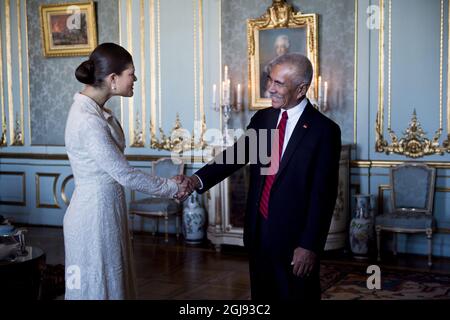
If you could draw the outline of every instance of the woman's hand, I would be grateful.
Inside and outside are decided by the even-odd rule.
[[[195,189],[195,186],[190,178],[183,175],[178,175],[171,178],[178,186],[178,191],[174,198],[180,201],[185,201],[190,194],[192,194]]]

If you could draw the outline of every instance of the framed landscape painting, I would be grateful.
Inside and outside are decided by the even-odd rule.
[[[95,8],[93,2],[87,2],[83,3],[71,3],[51,5],[40,5],[40,11],[43,49],[43,53],[46,57],[69,56],[81,56],[88,55],[94,50],[97,45],[97,34]]]

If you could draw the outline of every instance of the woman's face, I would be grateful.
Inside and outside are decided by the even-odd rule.
[[[137,79],[135,75],[135,69],[133,65],[131,65],[126,69],[121,73],[121,74],[117,76],[115,86],[116,90],[113,90],[113,94],[126,97],[132,97],[134,93],[133,90],[134,82],[138,80]]]

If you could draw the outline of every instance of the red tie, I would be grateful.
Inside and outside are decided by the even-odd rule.
[[[276,171],[274,174],[266,176],[265,182],[262,194],[260,201],[260,212],[266,220],[268,216],[268,209],[270,194],[270,192],[276,176]],[[278,159],[274,151],[272,147],[272,161],[278,161],[278,165],[281,158],[283,148],[285,133],[286,125],[288,117],[287,111],[284,111],[280,122],[277,128],[279,135],[279,141],[278,148],[279,146]],[[276,166],[277,168],[280,166]]]

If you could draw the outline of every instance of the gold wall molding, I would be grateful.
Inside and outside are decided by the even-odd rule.
[[[2,88],[2,110],[3,114],[2,125],[2,136],[0,140],[2,146],[6,146],[7,142],[6,135],[9,134],[9,142],[11,146],[24,146],[25,142],[24,135],[24,94],[23,71],[23,55],[22,32],[22,18],[21,11],[22,7],[26,9],[26,0],[15,0],[15,8],[17,28],[17,57],[19,100],[16,108],[13,86],[13,73],[12,52],[13,46],[12,39],[13,35],[12,24],[12,9],[11,0],[4,0],[5,24],[5,35],[6,39],[5,43],[6,59],[6,72],[8,99],[8,122],[6,119],[4,104],[4,95],[3,80],[1,84]],[[28,93],[29,91],[29,82],[28,84]],[[8,124],[9,122],[9,133],[8,130]],[[3,71],[3,66],[0,67]],[[2,61],[4,60],[2,55]]]
[[[203,42],[203,0],[192,0],[193,12],[193,45],[194,95],[194,124],[192,134],[188,137],[184,128],[177,113],[174,126],[167,136],[162,127],[161,119],[162,117],[162,96],[161,55],[161,45],[160,0],[156,0],[156,39],[154,39],[155,30],[151,28],[150,36],[151,40],[156,41],[156,53],[152,50],[150,59],[152,66],[157,60],[158,79],[156,80],[156,72],[152,72],[152,83],[151,87],[152,93],[156,93],[156,83],[158,86],[158,111],[159,121],[158,125],[159,137],[157,136],[156,123],[156,103],[152,95],[151,110],[150,133],[150,147],[159,150],[164,150],[180,153],[193,150],[202,150],[207,146],[204,137],[206,130],[206,118],[204,110],[204,89],[203,85],[204,75],[204,58],[203,53],[204,49]],[[199,138],[196,136],[196,125],[200,126]],[[155,16],[152,10],[149,16]],[[200,95],[200,105],[198,98]],[[199,113],[200,119],[198,117]]]
[[[128,127],[130,147],[145,147],[147,131],[150,130],[150,148],[169,151],[184,151],[202,148],[206,146],[203,137],[206,127],[206,118],[204,110],[204,50],[203,35],[204,29],[203,0],[192,0],[194,56],[193,60],[194,82],[194,127],[199,126],[200,132],[200,141],[178,144],[178,139],[171,139],[174,129],[166,134],[162,127],[162,116],[163,110],[162,101],[161,50],[161,0],[119,0],[120,42],[125,45],[131,54],[138,47],[132,37],[139,31],[139,47],[140,72],[141,104],[140,110],[135,110],[139,107],[132,102],[139,98],[128,100]],[[184,129],[177,115],[173,128]],[[150,119],[149,130],[147,126],[147,104],[149,104]],[[132,20],[138,17],[139,30],[134,30],[135,26]],[[150,72],[148,76],[146,70],[146,60],[149,60]],[[149,36],[147,36],[147,20],[149,24]],[[139,1],[139,10],[133,5]],[[148,88],[150,92],[150,98],[146,98]],[[198,140],[194,133],[191,140]],[[121,100],[121,110],[123,110],[123,100]],[[146,49],[147,43],[149,48],[148,53]],[[126,40],[122,35],[126,35]]]
[[[73,174],[71,174],[64,179],[62,183],[61,194],[61,198],[62,198],[64,203],[68,206],[70,204],[70,200],[66,193],[66,189],[68,182],[74,178]]]
[[[22,44],[22,29],[21,25],[22,21],[21,10],[21,0],[16,0],[16,5],[17,14],[16,12],[17,22],[17,34],[18,56],[19,78],[20,109],[20,118],[16,116],[16,129],[15,127],[13,146],[24,146],[25,143],[24,138],[24,105],[23,74],[23,64],[22,57],[23,59]]]
[[[69,160],[67,154],[49,154],[27,153],[0,153],[0,159],[15,159],[38,160],[52,160],[67,161]],[[142,162],[155,161],[165,157],[171,156],[169,155],[126,155],[126,160],[131,161]],[[182,160],[189,161],[193,163],[203,163],[207,161],[204,158],[199,156],[182,156],[180,157],[176,157]]]
[[[60,207],[58,203],[57,195],[56,192],[57,188],[57,184],[60,174],[56,173],[37,173],[35,174],[36,194],[36,207],[39,208],[52,208],[59,209]],[[52,187],[53,195],[54,204],[41,203],[40,198],[41,193],[40,188],[41,186],[40,179],[44,177],[49,178],[53,178],[53,189]]]
[[[6,47],[6,61],[7,81],[8,99],[9,121],[9,126],[10,130],[9,135],[9,140],[11,144],[13,144],[14,138],[14,110],[13,105],[14,107],[14,102],[12,82],[12,61],[11,52],[12,48],[11,39],[11,11],[10,0],[5,0],[4,5],[5,3],[5,25]]]
[[[439,142],[443,129],[443,51],[444,45],[443,41],[444,33],[444,0],[440,1],[440,50],[439,58],[440,64],[439,71],[439,127],[432,138],[428,139],[422,129],[414,111],[413,117],[403,137],[399,138],[392,129],[391,124],[392,68],[392,0],[386,0],[388,7],[388,41],[387,45],[388,55],[387,70],[388,68],[387,86],[388,124],[387,131],[390,137],[390,142],[384,138],[384,116],[385,52],[385,0],[380,0],[380,19],[378,57],[379,61],[378,72],[378,108],[375,125],[376,137],[375,148],[376,152],[383,152],[389,155],[394,153],[406,156],[412,158],[418,158],[431,155],[442,155],[446,152],[450,152],[450,130],[448,133],[448,138],[441,146]],[[447,124],[450,120],[450,103],[448,98],[447,113]],[[450,79],[450,73],[447,74],[447,83]],[[450,50],[448,50],[448,59],[450,62]],[[450,26],[448,35],[450,44]]]
[[[25,172],[8,172],[2,171],[1,170],[0,175],[18,176],[22,178],[22,200],[20,201],[0,201],[0,205],[22,206],[25,207],[26,205],[26,176]]]
[[[403,163],[414,162],[412,161],[400,161],[378,160],[373,160],[375,161],[367,160],[355,160],[350,162],[351,169],[352,168],[388,168],[396,166]],[[425,162],[422,162],[428,165],[437,169],[450,169],[450,162],[442,162],[429,161]]]
[[[358,74],[358,27],[359,19],[358,12],[359,8],[358,4],[358,0],[354,0],[355,19],[354,34],[355,32],[354,46],[354,117],[353,121],[354,121],[353,125],[354,131],[354,143],[356,146],[357,142],[357,117],[358,105],[357,96],[358,92],[357,88]]]
[[[1,121],[2,127],[1,125],[0,147],[8,146],[7,145],[7,124],[6,117],[5,102],[4,98],[5,90],[4,92],[3,73],[3,36],[2,25],[0,22],[0,99],[2,115]]]

